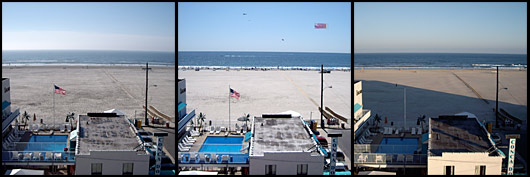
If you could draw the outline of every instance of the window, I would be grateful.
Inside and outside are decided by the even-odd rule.
[[[307,175],[308,169],[308,164],[298,164],[297,167],[297,175]]]
[[[123,166],[123,175],[133,175],[133,163],[124,163]]]
[[[480,165],[482,166],[475,166],[475,175],[485,175],[486,167],[485,165]]]
[[[91,174],[94,175],[102,175],[102,163],[92,163],[91,166]]]
[[[266,165],[265,170],[265,174],[268,175],[276,175],[276,165]]]
[[[445,175],[454,175],[454,166],[445,166],[444,176]]]

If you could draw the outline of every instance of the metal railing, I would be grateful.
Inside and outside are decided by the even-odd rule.
[[[2,162],[75,162],[75,153],[73,152],[57,151],[3,151],[2,154]]]
[[[427,162],[427,154],[398,154],[378,153],[354,153],[354,164],[375,164],[398,165],[425,165]]]
[[[12,143],[8,143],[2,145],[4,150],[13,151],[59,151],[64,152],[64,148],[70,149],[70,147],[67,147],[67,143],[65,142],[16,142]]]
[[[414,152],[419,153],[420,153],[421,149],[421,147],[417,145],[386,145],[366,144],[354,144],[354,153],[379,153],[400,154],[413,154]],[[411,149],[415,149],[412,152]]]
[[[249,154],[247,153],[221,153],[201,152],[178,152],[178,163],[181,164],[248,164],[248,160]]]

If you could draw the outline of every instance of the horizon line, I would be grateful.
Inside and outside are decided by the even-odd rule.
[[[405,53],[423,53],[440,54],[505,54],[522,55],[527,55],[527,53],[486,53],[468,52],[354,52],[354,54],[388,54]]]
[[[344,52],[302,52],[304,51],[300,52],[284,51],[177,51],[180,52],[270,52],[283,53],[281,52],[286,53],[334,53],[347,54],[351,54],[351,51],[350,53]]]
[[[2,51],[133,51],[150,52],[172,52],[174,53],[176,51],[160,50],[117,50],[107,49],[109,50],[103,49],[2,49]]]

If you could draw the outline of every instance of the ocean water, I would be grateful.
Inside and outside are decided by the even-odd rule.
[[[175,52],[133,51],[108,51],[86,50],[13,50],[11,51],[2,51],[2,66],[15,65],[144,65],[148,61],[150,65],[175,66]]]
[[[527,54],[486,54],[452,53],[358,53],[354,53],[354,65],[355,69],[359,69],[363,68],[367,69],[374,68],[394,68],[437,69],[442,68],[467,69],[471,68],[476,69],[493,69],[497,66],[502,69],[526,69],[527,63]]]
[[[248,68],[252,67],[263,68],[292,67],[309,68],[320,68],[321,64],[326,68],[351,69],[351,54],[337,53],[312,53],[290,52],[178,52],[178,64],[179,68],[186,67],[211,67],[216,68],[237,67]]]

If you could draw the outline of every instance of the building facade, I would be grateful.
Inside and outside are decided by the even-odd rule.
[[[299,113],[292,111],[289,111],[277,114],[263,114],[262,117],[254,117],[252,121],[251,140],[249,154],[249,175],[322,175],[324,171],[325,159],[324,150],[318,145],[316,137],[312,132],[308,124],[304,122],[303,118]]]
[[[427,162],[427,171],[428,175],[501,175],[502,171],[502,161],[505,157],[504,153],[497,148],[489,133],[473,114],[468,115],[440,116],[437,118],[429,118],[429,140]]]
[[[86,115],[79,115],[77,125],[78,129],[77,142],[75,152],[76,156],[75,163],[76,167],[75,174],[78,175],[149,175],[149,165],[150,155],[147,151],[142,142],[138,136],[133,124],[123,115],[116,115],[116,113],[89,113]]]

